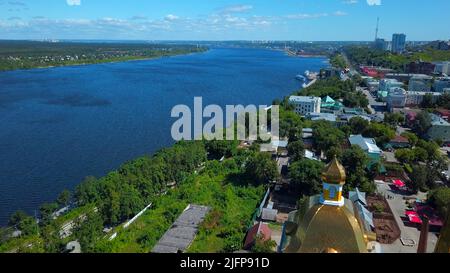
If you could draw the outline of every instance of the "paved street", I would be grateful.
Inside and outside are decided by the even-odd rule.
[[[400,217],[404,215],[406,207],[405,200],[403,200],[403,195],[398,194],[392,191],[387,183],[377,183],[377,188],[379,192],[384,195],[388,194],[394,197],[394,199],[389,199],[387,200],[399,225],[401,232],[401,238],[406,239],[411,239],[415,241],[416,245],[412,247],[404,246],[399,239],[393,244],[389,245],[381,244],[383,253],[417,253],[418,244],[420,236],[420,230],[416,227],[405,226],[404,222]],[[428,239],[427,253],[431,253],[434,252],[438,237],[435,233],[430,232]],[[426,197],[426,194],[420,192],[417,197],[421,199]]]
[[[357,91],[361,92],[368,98],[369,102],[369,108],[373,114],[377,113],[377,109],[382,108],[383,108],[387,105],[385,103],[376,101],[376,100],[370,93],[366,88],[358,87],[357,86]]]

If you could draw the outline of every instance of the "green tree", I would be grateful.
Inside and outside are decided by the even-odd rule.
[[[432,124],[431,125],[432,120],[431,117],[429,113],[425,111],[423,111],[418,114],[417,114],[414,125],[413,126],[414,131],[420,136],[424,136],[428,131],[431,128]]]
[[[426,166],[420,165],[416,165],[412,167],[413,171],[410,175],[410,181],[406,182],[409,189],[416,193],[420,190],[422,191],[426,191],[427,190],[426,186],[428,173]]]
[[[298,141],[292,142],[289,143],[287,148],[289,153],[289,155],[292,161],[298,161],[304,158],[305,148],[303,141],[299,140]]]
[[[361,134],[366,131],[366,130],[369,126],[369,122],[366,120],[360,117],[355,117],[351,119],[350,120],[348,124],[350,126],[352,134],[357,135]]]
[[[449,212],[448,210],[450,206],[450,188],[442,187],[444,188],[439,188],[430,192],[429,195],[429,200],[440,212],[445,219]]]
[[[385,115],[384,122],[388,124],[392,127],[395,128],[399,125],[405,122],[405,118],[402,114],[398,113],[386,113]]]
[[[404,132],[400,135],[408,139],[409,143],[411,146],[415,146],[418,142],[419,139],[416,134],[409,132]]]
[[[63,207],[68,206],[71,200],[71,192],[69,190],[65,190],[61,192],[56,201],[59,206]]]
[[[252,252],[255,253],[273,253],[275,252],[275,248],[277,245],[275,241],[271,240],[264,240],[264,238],[262,235],[258,235],[255,239],[255,243],[253,247],[252,248]]]
[[[264,184],[275,180],[279,178],[278,167],[276,162],[272,160],[270,154],[260,153],[256,153],[255,155],[251,156],[247,163],[245,167],[245,171],[248,177],[253,181],[258,184]]]
[[[333,147],[341,146],[345,139],[345,134],[337,128],[330,123],[325,121],[320,121],[313,124],[313,135],[317,149],[326,153]]]
[[[424,108],[434,108],[435,106],[435,104],[433,102],[433,96],[430,94],[426,94],[423,98],[423,100],[421,104],[421,107]]]
[[[379,146],[383,146],[390,142],[390,140],[394,138],[395,136],[395,132],[391,127],[381,123],[376,123],[372,122],[366,129],[363,133],[364,138],[365,137],[374,138]]]
[[[37,222],[35,218],[30,216],[24,212],[22,211],[17,211],[11,216],[9,220],[8,225],[12,227],[15,227],[22,232],[22,235],[26,236],[30,235],[34,235],[38,234],[39,230],[39,228]]]
[[[103,234],[103,221],[100,215],[94,212],[91,212],[86,215],[84,219],[79,219],[75,224],[75,229],[74,234],[80,243],[82,251],[86,253],[96,252],[96,244],[99,240]]]
[[[291,182],[300,193],[304,195],[309,196],[320,193],[322,186],[321,176],[324,166],[322,162],[306,159],[304,159],[293,163],[292,164],[289,169],[289,175],[291,179]]]
[[[42,205],[41,204],[40,210],[39,208],[41,219],[40,224],[45,226],[46,225],[50,223],[53,219],[53,213],[57,211],[58,207],[58,204],[56,203],[47,203]]]

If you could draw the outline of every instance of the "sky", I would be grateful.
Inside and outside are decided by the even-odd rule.
[[[379,37],[391,40],[393,33],[405,33],[409,41],[442,40],[450,40],[450,30],[448,23],[449,0],[258,0],[88,0],[0,0],[0,39],[113,39],[128,40],[288,40],[311,41],[365,41],[374,40],[377,17],[380,17]]]

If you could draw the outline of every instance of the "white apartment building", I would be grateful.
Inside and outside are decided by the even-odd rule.
[[[404,108],[406,104],[407,98],[407,93],[405,89],[396,87],[397,88],[391,88],[389,91],[387,98],[387,106],[389,109],[398,108]]]
[[[295,112],[300,115],[304,116],[310,113],[320,113],[321,111],[321,98],[319,97],[296,96],[295,96],[291,96],[289,99],[289,103],[295,106]]]
[[[416,106],[422,104],[425,95],[430,94],[432,97],[432,101],[435,102],[438,100],[441,95],[441,93],[431,92],[422,92],[412,91],[408,91],[406,97],[406,106]]]
[[[381,79],[379,83],[379,91],[384,92],[382,91],[389,92],[391,88],[401,88],[403,87],[403,83],[395,79]]]
[[[441,62],[433,63],[436,65],[435,68],[435,73],[439,74],[443,74],[450,75],[450,62],[446,61],[447,62]]]
[[[423,75],[425,76],[413,76],[409,81],[409,83],[408,90],[413,91],[426,92],[430,92],[431,90],[431,88],[433,77],[427,76]]]
[[[443,93],[445,89],[450,88],[450,77],[440,77],[442,78],[437,78],[434,83],[433,88],[435,92]]]

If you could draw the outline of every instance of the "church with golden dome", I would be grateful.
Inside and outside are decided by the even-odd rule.
[[[344,168],[335,157],[326,167],[322,175],[323,185],[323,190],[322,194],[303,199],[299,205],[299,210],[289,213],[289,218],[284,227],[283,242],[282,252],[287,253],[367,253],[369,241],[375,241],[374,234],[365,231],[362,221],[359,217],[355,207],[352,201],[343,197],[343,189],[346,179],[346,173]]]

